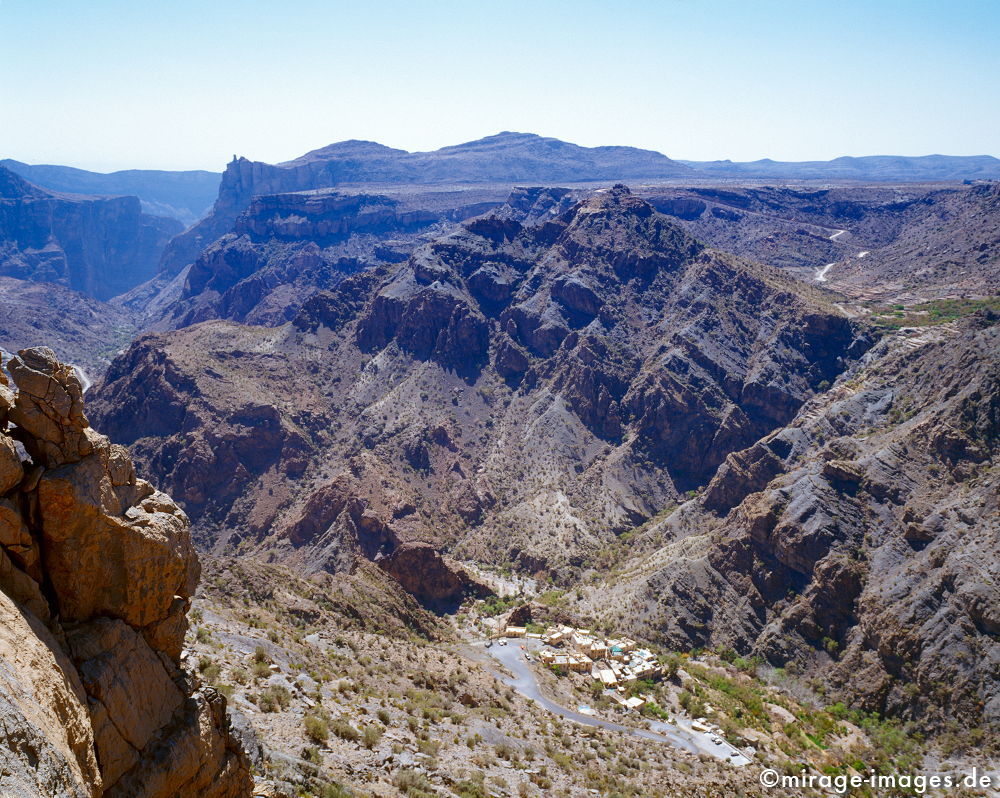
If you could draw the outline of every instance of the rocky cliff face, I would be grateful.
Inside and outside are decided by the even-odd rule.
[[[117,196],[138,196],[145,214],[175,218],[185,226],[193,224],[210,209],[218,193],[220,174],[204,171],[125,170],[109,173],[99,173],[60,165],[32,165],[8,159],[0,160],[0,167],[4,167],[36,185],[51,191],[84,195]]]
[[[382,195],[319,192],[275,194],[255,198],[234,223],[231,231],[206,248],[188,270],[180,297],[152,325],[157,329],[184,326],[211,318],[224,318],[251,323],[274,325],[292,320],[305,300],[321,288],[332,288],[345,276],[381,262],[402,262],[421,241],[440,233],[454,223],[482,212],[496,203],[482,200],[479,194],[444,201],[431,197],[398,198]]]
[[[170,498],[136,476],[128,452],[93,430],[84,414],[81,386],[71,369],[59,363],[48,349],[27,349],[6,364],[17,390],[0,383],[0,600],[0,715],[5,733],[0,746],[0,794],[15,796],[143,796],[147,798],[189,795],[235,798],[249,795],[251,784],[246,757],[229,732],[224,696],[201,687],[180,661],[187,611],[200,571],[191,543],[186,516]]]
[[[344,141],[310,152],[293,161],[275,165],[235,157],[225,170],[214,209],[206,218],[169,244],[159,267],[164,275],[173,275],[194,261],[203,249],[230,230],[237,217],[256,196],[347,186],[474,184],[501,184],[508,190],[514,183],[555,183],[666,178],[693,174],[692,170],[656,152],[627,147],[587,148],[538,135],[508,132],[428,153],[411,153],[364,141]]]
[[[422,541],[485,560],[518,562],[531,571],[566,569],[568,579],[587,554],[689,490],[705,484],[725,457],[788,421],[822,381],[831,380],[871,343],[862,331],[821,299],[772,270],[707,250],[647,204],[619,186],[560,212],[566,194],[540,189],[417,250],[407,261],[352,275],[335,290],[312,297],[292,324],[271,330],[217,322],[141,339],[113,365],[93,404],[103,425],[184,502],[211,544],[256,546],[308,568],[344,569],[359,551],[368,558],[386,557],[401,543]]]
[[[98,198],[51,194],[26,182],[10,171],[0,167],[0,275],[61,284],[103,301],[124,292],[154,275],[162,250],[168,241],[182,229],[176,220],[144,215],[137,197]]]
[[[635,539],[628,578],[594,591],[595,604],[643,635],[654,635],[679,649],[696,645],[727,646],[824,679],[831,696],[870,711],[920,720],[923,728],[942,728],[952,717],[973,727],[995,728],[1000,721],[1000,684],[994,664],[1000,656],[997,634],[1000,597],[996,560],[983,554],[1000,548],[1000,513],[996,465],[1000,449],[1000,318],[985,312],[957,328],[945,327],[885,340],[823,396],[806,405],[791,424],[744,450],[730,455],[701,497]]]

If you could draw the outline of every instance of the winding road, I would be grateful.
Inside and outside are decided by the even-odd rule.
[[[827,264],[816,271],[815,280],[817,282],[826,282],[827,280],[826,275],[829,271],[835,264],[835,262]]]
[[[816,270],[815,279],[816,282],[827,282],[827,277],[826,276],[829,271],[835,264],[835,262],[824,265]],[[829,241],[836,241],[839,237],[848,232],[846,229],[841,229],[828,236]]]
[[[747,765],[751,762],[744,754],[724,740],[719,744],[714,743],[709,735],[660,721],[652,721],[649,730],[627,726],[566,708],[554,702],[543,695],[534,672],[519,644],[512,643],[505,646],[493,645],[488,652],[495,661],[503,665],[513,676],[508,676],[491,668],[494,675],[523,696],[532,700],[549,711],[563,718],[583,725],[617,731],[651,741],[665,743],[694,754],[707,754],[737,766]]]

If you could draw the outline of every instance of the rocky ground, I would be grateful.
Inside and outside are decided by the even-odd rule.
[[[0,276],[0,348],[11,353],[27,348],[43,345],[51,346],[60,360],[79,366],[84,371],[88,382],[94,382],[103,374],[113,358],[131,343],[138,329],[137,317],[128,310],[94,299],[62,286]]]
[[[688,716],[708,714],[735,743],[756,748],[755,764],[742,769],[619,733],[583,727],[560,719],[511,690],[492,674],[489,658],[465,645],[485,607],[482,602],[469,604],[457,615],[402,627],[393,606],[363,606],[372,590],[357,592],[340,577],[302,579],[277,566],[256,565],[249,561],[211,560],[193,611],[185,659],[205,680],[230,697],[239,728],[254,730],[260,750],[245,733],[255,762],[260,795],[583,795],[595,790],[602,795],[763,795],[756,778],[760,767],[831,769],[847,773],[852,762],[918,761],[915,751],[901,749],[877,723],[862,731],[847,718],[809,706],[780,684],[769,685],[755,677],[756,665],[705,655],[671,659],[678,665],[669,680],[648,687],[666,712]],[[615,721],[642,727],[643,716],[614,713],[606,699],[595,698],[592,679],[584,674],[560,675],[539,671],[545,693],[570,707],[585,702]]]

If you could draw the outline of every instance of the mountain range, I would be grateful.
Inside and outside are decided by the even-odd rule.
[[[767,158],[750,162],[673,160],[657,152],[624,146],[583,147],[553,138],[526,133],[504,132],[485,138],[428,152],[409,152],[368,141],[351,140],[331,144],[276,166],[297,171],[304,167],[312,176],[298,179],[301,186],[308,182],[310,188],[357,185],[510,182],[546,184],[588,181],[657,180],[676,178],[741,178],[783,180],[839,180],[869,182],[913,182],[1000,179],[1000,159],[992,156],[844,156],[827,161],[778,161]],[[53,191],[89,195],[133,195],[139,197],[146,214],[170,216],[190,226],[209,211],[218,193],[220,173],[201,170],[177,171],[132,169],[103,174],[67,166],[32,164],[4,158],[0,165],[33,183]],[[278,190],[297,190],[286,176],[286,184]]]
[[[865,156],[859,157],[843,156],[827,161],[788,162],[765,159],[750,162],[716,161],[678,161],[703,174],[720,177],[795,180],[841,180],[871,182],[913,182],[969,180],[1000,180],[1000,159],[989,155],[966,156],[928,155],[924,156]]]
[[[996,722],[997,683],[969,652],[992,649],[994,589],[960,566],[971,550],[996,546],[995,482],[989,467],[997,444],[995,309],[913,335],[887,334],[847,299],[784,271],[703,246],[672,217],[621,185],[577,198],[568,190],[518,190],[500,206],[418,246],[404,260],[369,266],[312,293],[289,321],[272,317],[261,327],[220,319],[140,338],[112,364],[92,398],[94,418],[186,506],[201,545],[218,553],[282,563],[298,572],[350,573],[367,563],[386,562],[420,600],[459,601],[469,583],[425,564],[428,548],[468,562],[517,569],[543,584],[578,590],[573,612],[681,650],[706,644],[814,675],[851,705],[939,726],[951,712],[975,724]],[[914,615],[910,600],[944,579],[953,589]],[[771,198],[752,194],[722,194],[731,207]],[[957,647],[948,618],[958,617],[967,642]],[[671,197],[660,204],[692,218],[693,209]],[[962,373],[979,375],[957,394],[950,388]],[[828,213],[854,214],[834,195]],[[905,661],[894,655],[896,644],[909,646]],[[875,212],[871,234],[886,228]],[[819,196],[789,197],[816,206]]]
[[[32,165],[9,159],[0,160],[0,165],[30,182],[56,192],[96,196],[137,196],[144,212],[151,215],[172,217],[188,227],[207,212],[217,195],[220,173],[201,170],[178,171],[130,169],[105,174],[66,166],[52,165]]]
[[[430,153],[409,153],[368,142],[340,142],[279,165],[234,158],[220,179],[214,206],[190,226],[143,211],[152,200],[65,193],[0,167],[0,719],[0,794],[126,798],[383,795],[759,794],[760,772],[909,773],[996,761],[999,722],[1000,492],[1000,183],[978,178],[990,163],[861,159],[854,177],[737,177],[634,148],[587,148],[510,132]],[[936,180],[949,169],[967,169],[967,179]],[[507,647],[485,638],[525,635]]]

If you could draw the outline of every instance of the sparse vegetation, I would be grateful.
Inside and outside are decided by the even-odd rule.
[[[981,299],[943,299],[906,306],[899,304],[886,308],[873,310],[872,318],[875,323],[885,328],[898,329],[904,327],[926,327],[951,322],[981,310],[988,310],[996,313],[1000,312],[1000,295]]]

